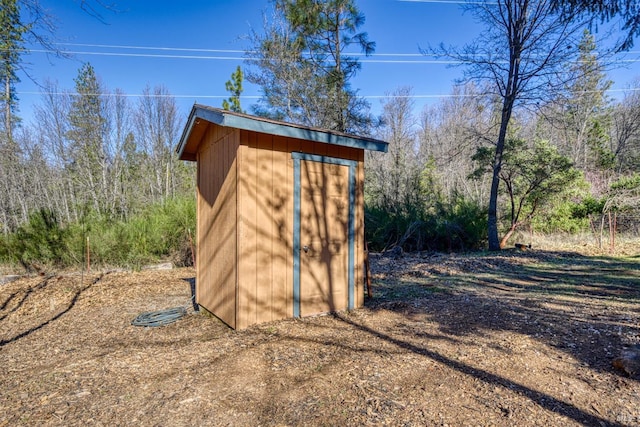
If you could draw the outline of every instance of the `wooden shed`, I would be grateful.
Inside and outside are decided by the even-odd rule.
[[[364,216],[363,187],[365,150],[387,151],[387,142],[281,122],[194,104],[177,149],[180,160],[197,161],[197,251],[196,302],[231,327],[239,329],[267,321],[356,308],[363,306]]]

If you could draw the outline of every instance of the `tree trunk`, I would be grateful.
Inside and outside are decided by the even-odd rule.
[[[488,240],[489,250],[493,251],[500,250],[500,245],[498,237],[497,205],[499,182],[499,169],[494,166],[491,187],[488,211]]]
[[[502,160],[507,132],[508,125],[512,111],[513,105],[513,96],[507,96],[504,100],[501,117],[501,123],[494,156],[492,178],[489,204],[488,209],[488,243],[490,251],[500,251],[501,245],[498,235],[498,223],[497,210],[498,194],[500,179],[499,177],[502,165]]]
[[[9,74],[5,78],[5,129],[8,141],[11,142],[12,140],[12,119],[11,108],[12,104],[11,95],[11,79]]]
[[[502,249],[506,246],[508,240],[514,233],[516,229],[516,227],[514,226],[512,226],[503,237],[500,241],[499,245],[501,250]]]
[[[605,220],[605,216],[606,215],[602,214],[600,220],[599,235],[599,239],[598,241],[599,245],[599,249],[602,249],[603,243],[603,233]]]

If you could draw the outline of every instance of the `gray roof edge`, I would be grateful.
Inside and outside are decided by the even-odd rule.
[[[224,119],[223,114],[199,104],[194,104],[191,111],[185,127],[179,141],[176,151],[180,159],[186,147],[186,141],[198,119],[200,118],[212,123],[223,125]]]
[[[260,118],[213,108],[195,103],[177,149],[180,157],[186,146],[186,140],[198,118],[223,126],[269,134],[307,140],[329,144],[363,149],[373,151],[388,152],[388,143],[383,141],[344,134],[339,134],[327,131]]]
[[[310,128],[291,125],[284,123],[277,123],[269,121],[258,120],[243,116],[231,115],[225,116],[225,125],[236,128],[269,134],[295,138],[300,139],[329,144],[376,151],[387,151],[388,143],[368,138],[364,138],[342,134],[338,134]]]
[[[188,136],[191,132],[195,122],[195,105],[191,111],[188,119],[178,143],[176,149],[177,155],[178,153],[178,158],[181,158],[183,153],[186,146],[186,140]]]

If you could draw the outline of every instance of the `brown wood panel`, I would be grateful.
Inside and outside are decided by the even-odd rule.
[[[354,278],[355,282],[354,297],[354,305],[356,309],[364,306],[364,261],[365,257],[364,248],[365,232],[364,225],[364,161],[358,161],[356,173],[356,196],[355,219],[355,270]]]
[[[211,310],[213,305],[210,294],[210,289],[214,284],[208,269],[204,267],[211,262],[211,256],[207,230],[211,227],[211,219],[209,215],[215,196],[212,190],[209,179],[211,164],[212,140],[200,145],[198,175],[198,183],[199,199],[197,217],[198,217],[197,244],[197,256],[196,295],[198,303],[209,310]]]
[[[257,136],[254,132],[241,131],[241,144],[239,150],[241,154],[239,166],[238,195],[238,306],[237,320],[239,328],[244,328],[257,322],[257,291],[258,281],[257,258],[258,254],[257,247],[258,242],[257,231],[257,214],[256,195],[257,189],[256,158],[257,154],[256,145]]]
[[[236,327],[235,313],[236,253],[236,196],[235,192],[236,182],[236,165],[235,161],[237,138],[234,133],[220,132],[212,125],[205,135],[205,141],[200,147],[199,156],[198,178],[199,198],[198,202],[197,291],[197,302],[232,327]],[[215,138],[222,135],[222,139]]]
[[[271,135],[259,134],[255,145],[256,157],[255,170],[256,178],[255,182],[256,216],[256,260],[257,264],[256,289],[256,322],[260,323],[273,320],[273,249],[274,241],[276,237],[274,231],[273,204],[272,197],[274,184],[273,179],[273,144]]]
[[[219,278],[223,284],[224,291],[223,304],[226,318],[233,319],[233,327],[236,327],[237,271],[237,162],[237,151],[239,144],[239,130],[226,136],[223,148],[223,170],[229,170],[227,177],[221,184],[221,197],[220,201],[224,208],[220,210],[220,216],[215,220],[218,225],[214,235],[216,241],[220,240],[219,273]]]
[[[289,302],[292,292],[292,279],[289,278],[292,231],[291,221],[292,191],[288,179],[288,166],[290,158],[286,138],[257,134],[242,133],[243,145],[241,149],[239,175],[239,211],[241,228],[239,230],[239,303],[238,311],[239,327],[245,327],[257,323],[291,317],[292,306]]]
[[[271,206],[272,204],[273,232],[274,237],[272,258],[273,266],[273,286],[272,290],[273,310],[272,316],[273,320],[283,319],[291,316],[293,312],[292,300],[293,282],[292,273],[293,269],[292,260],[292,215],[293,186],[292,179],[293,172],[291,156],[287,149],[287,143],[286,138],[279,136],[273,136],[273,160]]]

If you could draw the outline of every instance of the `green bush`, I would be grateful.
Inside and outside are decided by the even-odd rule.
[[[575,234],[589,230],[589,223],[588,216],[583,212],[585,208],[584,204],[571,201],[565,201],[554,206],[546,212],[533,218],[532,223],[533,230],[547,234],[564,233]]]
[[[487,242],[487,211],[477,203],[466,199],[460,196],[456,196],[452,202],[445,206],[441,207],[441,211],[439,217],[437,234],[446,244],[444,249],[448,251],[457,251],[478,250],[484,248]]]
[[[487,223],[486,210],[473,201],[467,200],[460,196],[455,196],[450,203],[439,203],[416,213],[405,210],[403,214],[395,210],[391,211],[378,207],[365,207],[365,229],[366,239],[371,250],[380,251],[396,246],[400,246],[406,251],[419,251],[423,250],[442,251],[464,251],[480,249],[486,245],[486,237]]]
[[[19,227],[16,231],[8,240],[9,256],[29,270],[39,265],[50,265],[59,267],[67,265],[70,261],[68,244],[70,236],[68,230],[62,227],[55,213],[46,209],[42,209],[31,214],[27,223]]]
[[[11,257],[9,249],[9,235],[0,234],[0,261],[4,264],[16,262]]]
[[[20,264],[29,269],[40,266],[65,267],[84,265],[88,248],[92,265],[113,266],[137,268],[147,263],[169,259],[178,265],[190,265],[192,260],[190,236],[194,233],[196,222],[196,205],[194,197],[178,197],[152,206],[125,221],[102,217],[90,211],[85,212],[80,222],[64,225],[60,223],[53,212],[46,210],[34,212],[27,223],[8,236],[0,236],[0,261],[12,264]]]
[[[189,233],[196,229],[196,206],[194,198],[179,197],[152,206],[125,222],[100,221],[92,224],[88,233],[93,260],[97,263],[137,268],[144,264],[161,260],[170,259],[178,265],[189,265],[191,258],[189,239]],[[188,249],[188,256],[183,255]]]

